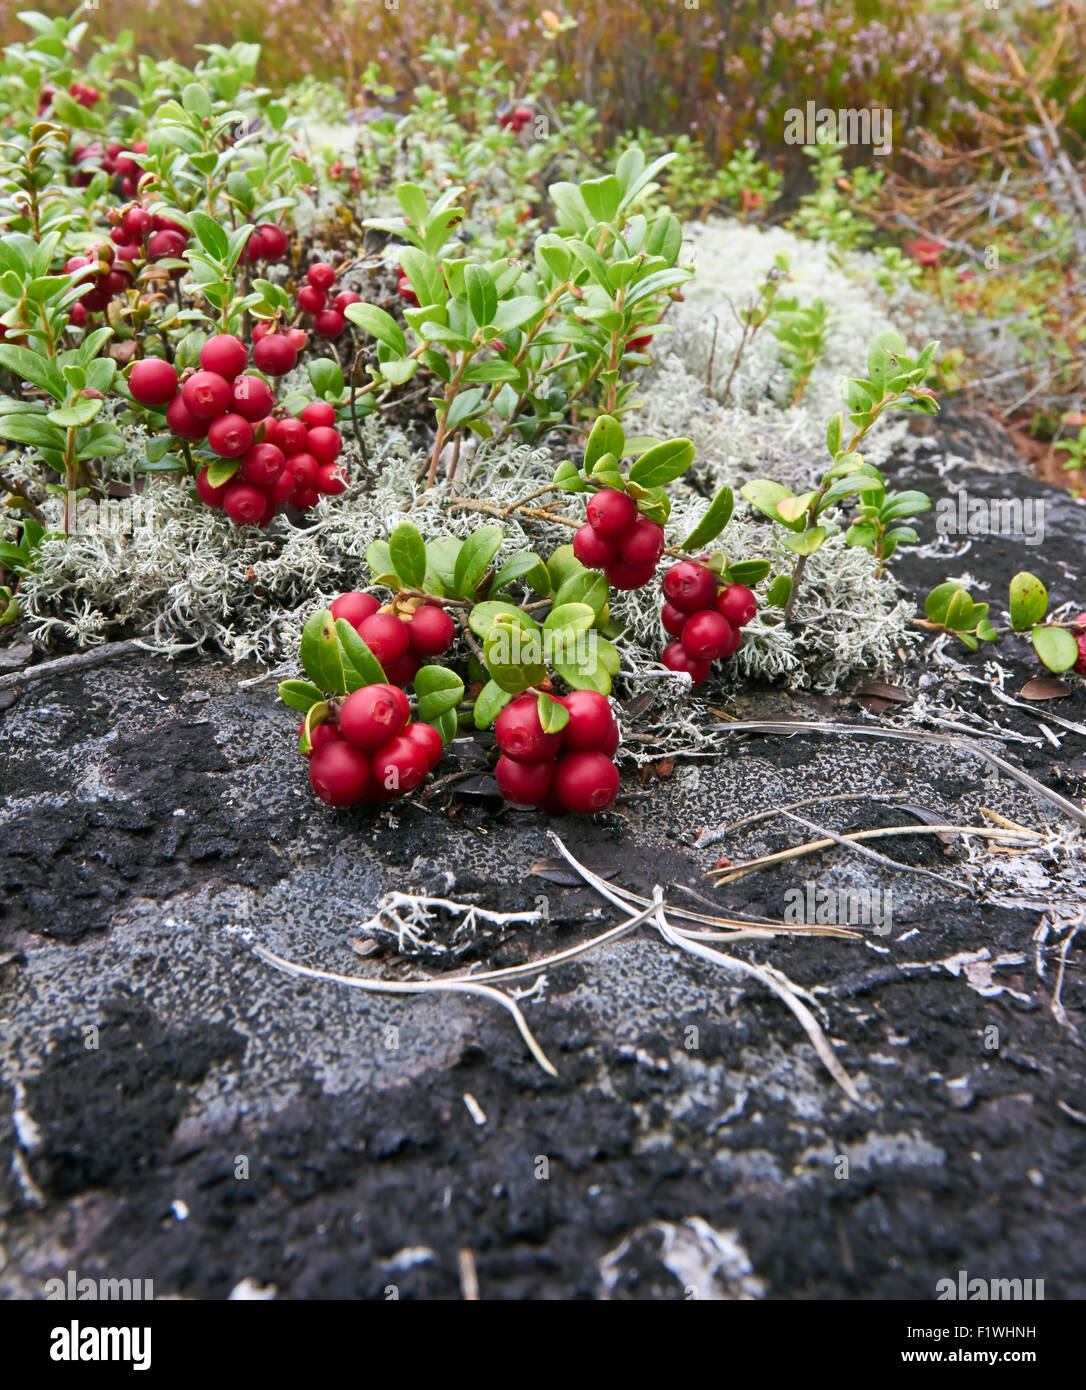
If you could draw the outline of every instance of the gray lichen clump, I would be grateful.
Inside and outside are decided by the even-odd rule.
[[[485,518],[478,511],[451,506],[443,488],[427,494],[415,481],[423,455],[385,421],[371,418],[362,428],[369,470],[348,428],[344,458],[353,482],[346,495],[321,501],[302,529],[279,517],[267,530],[239,529],[176,482],[149,477],[138,511],[82,512],[76,535],[44,544],[39,568],[23,584],[24,605],[39,640],[56,634],[84,646],[135,628],[151,649],[168,654],[204,647],[273,665],[292,659],[304,618],[346,588],[367,587],[366,547],[403,520],[405,506],[424,536],[469,535]],[[831,264],[824,247],[786,234],[715,221],[687,230],[696,278],[667,318],[674,331],[656,338],[654,364],[641,385],[642,408],[628,420],[628,433],[690,437],[698,450],[688,477],[673,486],[672,540],[688,534],[712,493],[724,483],[738,490],[755,472],[800,488],[826,468],[825,420],[840,407],[835,380],[863,364],[866,341],[891,324],[879,293],[857,257],[851,275]],[[831,691],[854,670],[886,670],[912,641],[907,623],[914,610],[865,550],[848,548],[839,532],[809,561],[791,633],[770,608],[752,623],[735,663],[719,663],[706,690],[739,674]],[[819,294],[833,307],[834,330],[800,404],[790,405],[791,390],[771,332],[764,330],[738,366],[727,401],[720,398],[741,332],[731,307],[742,308],[782,247],[793,257],[794,291],[804,299]],[[548,479],[558,455],[506,443],[463,450],[456,491],[501,507],[533,491]],[[624,673],[654,674],[682,697],[686,684],[657,665],[663,644],[657,584],[613,598],[612,612],[624,625]],[[773,529],[741,503],[718,544],[731,560],[769,558],[776,572],[791,569],[794,557],[774,543]],[[527,545],[545,556],[571,538],[569,527],[513,514],[503,520],[510,550]],[[882,466],[908,452],[905,423],[897,419],[874,430],[869,456]],[[144,434],[136,428],[128,454],[112,461],[111,477],[125,479],[142,456]],[[567,511],[577,518],[583,502],[572,497]]]

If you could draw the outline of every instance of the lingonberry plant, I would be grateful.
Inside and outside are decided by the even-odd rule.
[[[964,585],[956,581],[946,581],[930,592],[925,601],[925,619],[917,620],[918,626],[951,634],[975,653],[982,642],[992,642],[1011,634],[1029,639],[1043,665],[1053,672],[1061,673],[1072,670],[1086,676],[1086,612],[1068,620],[1045,620],[1049,605],[1047,589],[1040,579],[1028,572],[1019,572],[1010,582],[1008,598],[1009,626],[997,628],[988,620],[989,604],[975,602]]]

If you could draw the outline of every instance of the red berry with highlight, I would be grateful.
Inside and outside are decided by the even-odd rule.
[[[202,440],[208,434],[208,423],[191,414],[184,402],[182,395],[177,394],[167,407],[166,414],[166,421],[170,429],[177,437],[192,442]]]
[[[322,336],[331,339],[339,338],[346,329],[346,320],[343,314],[337,310],[331,309],[326,309],[314,315],[314,330]]]
[[[260,489],[248,483],[231,480],[223,495],[222,505],[227,514],[236,525],[259,524],[263,519],[267,504],[267,498]]]
[[[411,621],[406,625],[411,649],[418,655],[425,657],[439,655],[447,651],[456,636],[456,625],[445,610],[437,605],[428,603],[420,605],[414,612]]]
[[[554,774],[553,787],[558,800],[569,811],[580,814],[593,814],[604,810],[614,801],[619,789],[619,776],[617,768],[604,753],[593,751],[567,753],[559,762]]]
[[[182,395],[187,409],[198,418],[210,421],[225,413],[232,404],[232,390],[229,382],[220,374],[207,371],[198,371],[186,380],[182,387]]]
[[[285,255],[288,247],[288,238],[283,229],[274,224],[261,224],[255,228],[255,234],[261,238],[263,253],[268,260],[279,260]]]
[[[303,409],[298,418],[306,428],[326,427],[334,427],[336,422],[336,412],[333,406],[325,402],[312,402]]]
[[[134,398],[141,404],[148,406],[165,405],[176,396],[178,388],[178,377],[175,368],[168,362],[155,358],[146,358],[134,364],[128,378],[128,387]]]
[[[588,523],[601,535],[611,539],[617,539],[633,527],[637,518],[636,504],[628,494],[614,489],[603,489],[589,498],[586,509]]]
[[[306,313],[317,314],[324,310],[326,306],[326,294],[310,285],[305,285],[298,291],[297,298],[298,307]]]
[[[407,699],[402,690],[390,684],[374,684],[359,689],[348,695],[339,711],[339,725],[341,734],[352,746],[365,751],[375,751],[397,736],[408,722],[410,711]]]
[[[318,476],[316,485],[319,492],[324,495],[340,495],[346,490],[347,480],[342,464],[338,463],[322,464],[318,471]]]
[[[275,443],[279,446],[288,457],[307,451],[308,431],[302,421],[291,418],[287,418],[277,422]]]
[[[656,565],[663,553],[665,545],[665,533],[661,526],[642,515],[638,515],[632,528],[619,538],[618,545],[619,556],[630,565]]]
[[[342,440],[337,430],[323,426],[309,429],[307,446],[310,453],[321,463],[332,463],[338,456],[342,447]]]
[[[317,262],[307,270],[306,278],[310,285],[319,291],[326,291],[331,288],[335,281],[336,273],[332,266],[323,262]]]
[[[443,755],[444,745],[440,733],[432,725],[422,722],[416,721],[408,724],[402,734],[418,747],[425,757],[428,770],[432,770],[438,763]]]
[[[208,477],[208,469],[205,467],[198,472],[195,482],[196,490],[200,498],[206,505],[216,508],[222,508],[224,496],[231,485],[232,479],[217,487],[212,486]]]
[[[623,591],[632,591],[642,588],[652,580],[656,571],[655,562],[637,565],[631,564],[620,558],[605,568],[605,574],[608,581],[613,587]]]
[[[263,372],[271,376],[279,376],[284,375],[293,369],[297,362],[297,349],[283,333],[268,333],[254,346],[253,357],[256,366]]]
[[[216,373],[230,382],[244,371],[248,363],[248,350],[238,338],[229,334],[219,334],[211,337],[205,342],[200,352],[200,364],[206,371]]]
[[[618,548],[616,542],[603,536],[587,523],[576,531],[573,541],[573,551],[576,558],[582,565],[594,569],[602,569],[616,561],[618,556]]]
[[[591,690],[577,690],[562,698],[562,702],[569,714],[569,721],[561,732],[564,748],[575,751],[598,751],[610,756],[617,750],[619,739],[618,727],[607,698],[599,692]]]
[[[716,610],[734,627],[742,627],[752,620],[757,612],[757,602],[754,593],[744,585],[734,583],[721,590],[716,599]]]
[[[498,760],[494,770],[499,789],[504,799],[516,805],[537,806],[546,798],[551,789],[555,769],[552,761],[546,761],[531,763],[519,762],[507,755],[502,755]]]
[[[714,609],[707,609],[690,615],[684,627],[681,642],[688,655],[695,661],[710,661],[731,654],[738,644],[736,631],[721,614]]]
[[[407,654],[409,643],[407,627],[395,614],[378,612],[362,622],[357,630],[387,674],[387,664]]]
[[[329,607],[334,619],[343,618],[357,629],[360,624],[377,612],[379,607],[378,601],[373,595],[359,591],[351,591],[339,596]]]
[[[518,761],[531,763],[551,759],[557,754],[562,742],[562,734],[544,732],[538,715],[537,698],[533,695],[521,695],[504,707],[497,717],[494,728],[498,746],[504,754]]]
[[[246,453],[241,464],[241,471],[247,481],[259,487],[268,487],[278,479],[283,470],[285,461],[283,454],[276,446],[264,443],[252,446]]]
[[[673,637],[680,637],[683,627],[689,615],[675,608],[669,603],[665,601],[661,611],[661,622],[666,632]]]
[[[236,458],[247,452],[253,444],[253,432],[251,424],[240,414],[229,413],[219,417],[210,424],[207,434],[208,445],[218,456],[226,458]]]
[[[340,736],[336,725],[329,723],[321,723],[312,728],[310,734],[310,752],[302,755],[308,758],[316,751],[327,744],[339,741]],[[305,728],[304,721],[299,727],[298,737],[300,741]]]
[[[311,454],[303,452],[287,456],[287,465],[294,477],[297,485],[315,491],[320,476],[320,464]]]
[[[310,758],[308,774],[311,787],[321,800],[334,807],[343,807],[358,803],[371,785],[371,768],[369,758],[338,738],[313,751]]]
[[[674,641],[666,646],[661,656],[662,664],[673,671],[689,673],[695,687],[703,683],[708,676],[711,668],[711,662],[704,660],[696,660],[688,654],[681,641]]]
[[[409,793],[423,781],[429,769],[428,758],[422,747],[413,739],[401,734],[387,743],[372,757],[372,769],[375,782],[385,791],[395,796]]]
[[[665,597],[673,607],[685,613],[690,614],[712,606],[716,596],[716,577],[706,566],[690,561],[681,561],[668,570],[663,579],[662,588]]]
[[[275,404],[275,396],[270,386],[262,378],[251,375],[239,375],[233,383],[232,390],[232,405],[234,410],[248,421],[255,423],[268,417]]]

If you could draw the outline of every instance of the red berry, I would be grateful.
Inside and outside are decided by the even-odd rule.
[[[274,482],[264,489],[271,505],[277,510],[291,500],[297,484],[294,476],[289,469],[284,468]]]
[[[297,361],[297,350],[285,334],[271,332],[262,337],[254,346],[253,359],[257,367],[269,376],[281,376],[292,370]]]
[[[401,734],[387,743],[373,756],[372,765],[374,779],[380,787],[394,795],[402,795],[411,791],[423,781],[429,769],[428,757],[424,749],[413,739]]]
[[[299,486],[315,491],[319,476],[320,464],[310,453],[303,452],[289,455],[287,459],[287,465]]]
[[[331,288],[335,281],[336,273],[332,266],[323,262],[317,262],[307,270],[306,278],[310,286],[319,291],[326,291]]]
[[[371,783],[371,769],[369,759],[341,739],[336,739],[315,750],[309,759],[309,781],[314,792],[321,800],[334,807],[350,806],[361,800]]]
[[[403,731],[403,735],[418,747],[425,757],[428,770],[432,770],[439,762],[443,754],[444,746],[441,734],[430,724],[416,721],[408,724]]]
[[[331,306],[343,314],[346,308],[353,304],[362,302],[362,296],[356,292],[350,291],[342,291],[336,295]]]
[[[351,591],[340,596],[329,606],[334,619],[342,618],[357,629],[361,623],[378,611],[379,605],[378,600],[370,594],[359,591]]]
[[[222,505],[227,514],[236,525],[262,523],[268,500],[260,489],[246,482],[240,482],[232,480],[224,492]]]
[[[531,763],[518,762],[507,755],[500,756],[495,767],[495,774],[500,792],[506,800],[517,805],[538,806],[550,791],[554,774],[554,763],[550,761]]]
[[[639,565],[633,565],[622,559],[618,559],[605,568],[605,574],[609,583],[619,590],[630,591],[642,588],[654,578],[656,568],[655,562]]]
[[[602,569],[616,560],[618,551],[616,542],[601,535],[587,522],[576,531],[573,541],[573,551],[576,558],[581,564],[589,568]]]
[[[661,622],[666,632],[673,637],[680,637],[685,623],[689,615],[674,607],[669,603],[665,601],[661,611]]]
[[[300,412],[299,419],[307,428],[324,427],[334,427],[336,422],[336,412],[334,407],[325,402],[312,402]]]
[[[564,697],[562,702],[569,714],[569,720],[562,732],[562,740],[565,748],[575,751],[600,751],[610,756],[617,750],[619,739],[618,728],[607,698],[600,693],[592,690],[577,690]]]
[[[286,331],[286,336],[288,341],[294,348],[297,353],[307,346],[308,335],[305,330],[298,328],[291,328]]]
[[[126,211],[122,220],[123,229],[131,240],[141,240],[151,229],[151,215],[144,209],[140,207],[132,207]]]
[[[421,665],[420,660],[409,650],[404,655],[384,665],[386,677],[391,684],[404,688],[413,681]]]
[[[255,423],[268,417],[275,404],[275,396],[270,386],[262,378],[251,375],[239,375],[233,383],[232,391],[233,409],[247,420]]]
[[[321,463],[332,463],[338,456],[342,447],[342,440],[337,430],[323,426],[319,426],[308,430],[308,451]]]
[[[245,249],[245,254],[249,263],[255,263],[266,259],[266,246],[262,235],[257,229],[250,236]]]
[[[504,754],[518,761],[532,763],[551,759],[557,754],[562,742],[562,734],[544,732],[539,719],[536,695],[524,694],[505,706],[499,714],[494,726],[498,746]]]
[[[291,495],[291,505],[300,511],[306,511],[316,505],[320,495],[315,487],[296,484]]]
[[[71,307],[69,314],[69,320],[71,325],[75,327],[81,327],[86,323],[87,315],[87,311],[84,305],[79,302],[75,302]]]
[[[275,482],[283,470],[285,460],[281,451],[274,445],[265,443],[253,445],[245,454],[241,466],[241,472],[247,481],[259,487],[267,487]]]
[[[238,338],[229,334],[219,334],[211,337],[204,343],[199,356],[200,364],[207,372],[216,373],[231,382],[244,371],[248,363],[248,350]]]
[[[308,432],[302,421],[291,418],[285,418],[277,423],[276,437],[275,441],[287,456],[305,452],[307,448]]]
[[[232,479],[217,487],[213,487],[208,478],[208,471],[205,466],[197,475],[195,484],[198,495],[206,505],[217,508],[222,508],[224,496],[231,484]]]
[[[232,403],[232,390],[229,382],[219,374],[207,371],[198,371],[186,380],[182,387],[182,395],[186,406],[191,414],[203,420],[212,420],[228,411]]]
[[[632,497],[615,489],[603,489],[589,498],[586,509],[588,522],[601,535],[611,539],[617,539],[633,527],[637,518],[637,509]]]
[[[274,224],[261,224],[255,228],[255,234],[260,236],[265,258],[269,260],[279,260],[287,253],[288,239],[283,229]]]
[[[655,565],[663,554],[665,543],[665,535],[662,527],[643,515],[638,515],[632,528],[619,539],[618,548],[621,559],[634,566],[650,564]]]
[[[721,590],[716,599],[716,610],[734,627],[743,627],[757,614],[757,602],[754,593],[744,585],[734,583]]]
[[[170,230],[161,230],[153,233],[147,242],[147,253],[149,258],[153,260],[164,258],[180,258],[187,246],[189,240],[183,233]]]
[[[207,431],[208,446],[218,455],[225,458],[238,458],[252,447],[253,439],[252,425],[240,415],[235,413],[228,413],[213,421]]]
[[[324,495],[340,495],[346,490],[347,478],[340,463],[322,464],[318,471],[317,490]]]
[[[310,751],[302,756],[309,758],[316,751],[327,744],[339,741],[340,737],[337,726],[330,723],[322,723],[311,728],[310,737]],[[299,726],[298,736],[300,740],[305,727],[304,722]]]
[[[297,298],[298,307],[306,313],[317,314],[326,308],[326,295],[320,290],[310,285],[305,285],[298,291]]]
[[[365,751],[375,751],[397,736],[408,722],[410,711],[407,699],[402,690],[388,684],[374,684],[359,689],[348,695],[340,709],[339,724],[341,734],[351,745]]]
[[[115,296],[124,292],[130,283],[130,275],[125,271],[116,269],[109,272],[100,282],[101,289],[110,296]]]
[[[673,641],[665,647],[661,657],[662,664],[674,671],[687,673],[691,676],[693,685],[698,686],[704,682],[710,672],[711,662],[691,658],[680,641]]]
[[[400,295],[407,303],[418,306],[419,302],[417,295],[413,289],[409,280],[405,274],[400,274],[398,281],[398,291]]]
[[[346,320],[343,314],[337,310],[331,309],[326,309],[314,315],[314,330],[322,336],[331,339],[335,339],[342,335],[346,327]]]
[[[627,352],[641,352],[651,345],[652,335],[644,335],[626,339],[625,348]]]
[[[693,661],[710,661],[732,653],[737,645],[736,632],[724,617],[714,609],[707,609],[690,615],[684,627],[681,642],[683,647]]]
[[[409,644],[407,627],[395,614],[378,612],[363,621],[358,628],[359,633],[387,674],[387,665],[406,654]]]
[[[128,378],[128,387],[134,398],[141,404],[149,406],[167,404],[176,396],[178,387],[177,372],[171,364],[161,359],[145,358],[134,364]]]
[[[270,322],[259,320],[254,323],[252,330],[252,338],[254,345],[259,342],[273,330]]]
[[[1079,655],[1073,669],[1078,674],[1086,676],[1086,632],[1073,633],[1078,649]],[[1086,625],[1086,612],[1079,614],[1072,622],[1077,624]]]
[[[712,606],[716,596],[716,577],[705,565],[691,561],[680,561],[665,574],[662,584],[663,593],[673,607],[689,615]]]
[[[617,768],[605,754],[596,751],[570,752],[559,760],[554,776],[553,788],[558,799],[569,811],[580,814],[592,814],[603,810],[613,802],[619,790],[619,776]]]
[[[417,655],[425,657],[442,654],[451,646],[456,634],[455,624],[444,609],[435,604],[425,603],[415,610],[410,622],[406,624],[410,646]]]

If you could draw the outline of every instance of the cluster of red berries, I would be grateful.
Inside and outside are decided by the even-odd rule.
[[[133,202],[128,207],[110,210],[108,219],[112,225],[110,237],[119,259],[129,263],[144,259],[151,261],[166,257],[179,258],[187,247],[190,239],[187,230],[180,224],[160,214],[152,214],[147,206]]]
[[[96,87],[86,84],[76,79],[67,90],[67,94],[72,97],[75,102],[86,109],[92,109],[101,99],[102,93]],[[56,92],[55,88],[47,85],[40,93],[38,103],[38,111],[39,115],[43,114],[51,105]]]
[[[503,708],[494,725],[500,755],[494,772],[503,798],[517,805],[538,806],[553,814],[568,812],[591,814],[604,810],[614,801],[619,789],[619,773],[612,759],[619,742],[619,731],[606,696],[592,690],[581,690],[555,699],[567,709],[570,719],[560,732],[545,733],[539,718],[537,696],[522,694]]]
[[[733,582],[718,589],[717,576],[705,565],[692,561],[682,561],[671,568],[664,577],[662,587],[665,598],[660,619],[666,632],[675,639],[664,648],[661,660],[670,670],[688,672],[695,687],[707,678],[713,660],[730,656],[738,649],[742,637],[741,630],[757,613],[756,597],[747,586]]]
[[[65,273],[72,274],[87,266],[96,266],[96,273],[87,280],[92,289],[72,306],[69,315],[72,324],[79,329],[86,324],[88,314],[104,311],[112,299],[128,290],[134,273],[131,263],[144,256],[149,262],[164,257],[177,258],[188,244],[188,234],[180,225],[160,216],[151,217],[144,209],[128,209],[111,234],[111,243],[101,243],[91,248],[86,254],[69,257],[64,266]],[[129,219],[129,227],[135,227],[137,220],[142,231],[129,231],[123,219]],[[138,219],[131,217],[132,212],[139,214]]]
[[[451,647],[456,635],[456,625],[445,610],[435,603],[423,602],[405,612],[400,607],[383,609],[373,595],[357,590],[339,596],[329,607],[334,619],[346,620],[359,634],[381,666],[389,682],[397,687],[407,687],[426,660],[443,654]]]
[[[95,169],[78,167],[95,163],[118,181],[122,195],[131,199],[136,195],[141,169],[136,157],[148,154],[148,145],[146,141],[135,141],[129,148],[116,141],[104,146],[98,141],[86,146],[77,145],[72,148],[72,164],[77,167],[72,176],[73,186],[84,187],[90,183]]]
[[[500,113],[498,117],[498,123],[501,128],[510,128],[517,134],[533,120],[534,113],[531,108],[522,105],[518,105]]]
[[[327,176],[334,181],[348,179],[352,193],[359,194],[361,187],[361,177],[356,167],[348,170],[342,161],[337,159],[329,167]]]
[[[635,503],[629,495],[616,489],[604,489],[592,495],[587,504],[587,522],[576,532],[573,542],[574,556],[586,567],[603,571],[612,587],[622,590],[638,590],[651,580],[664,549],[665,540],[663,528],[639,512]]]
[[[336,462],[342,447],[332,406],[317,401],[308,405],[297,419],[270,419],[276,402],[273,390],[261,377],[246,373],[248,348],[234,335],[220,334],[207,339],[200,353],[200,369],[180,379],[174,366],[160,358],[145,358],[133,365],[127,384],[135,400],[146,406],[166,406],[166,423],[178,438],[192,442],[204,441],[219,458],[240,460],[237,472],[222,485],[212,486],[206,467],[196,477],[196,490],[206,505],[223,508],[235,524],[266,525],[287,502],[302,511],[314,505],[321,493],[341,493],[346,483]],[[261,367],[259,351],[254,350],[254,358]]]
[[[308,269],[305,282],[297,292],[296,301],[300,311],[313,316],[314,330],[321,336],[332,339],[340,337],[348,324],[344,312],[349,305],[361,302],[361,296],[353,291],[340,291],[329,304],[328,295],[335,283],[336,273],[332,266],[324,262],[317,262]]]
[[[413,791],[440,760],[444,748],[440,733],[430,725],[411,721],[408,701],[402,690],[391,684],[375,684],[355,690],[338,706],[336,723],[322,723],[310,732],[309,782],[317,797],[336,808],[358,803],[379,804]]]

